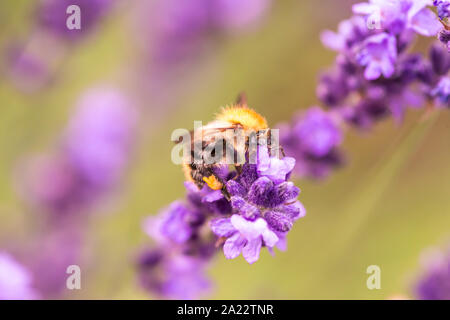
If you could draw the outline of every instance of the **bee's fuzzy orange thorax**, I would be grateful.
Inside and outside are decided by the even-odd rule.
[[[227,107],[223,108],[221,112],[216,116],[217,120],[226,121],[235,124],[241,124],[245,128],[257,131],[260,130],[267,129],[268,125],[266,119],[255,111],[245,106],[235,105],[236,106]]]

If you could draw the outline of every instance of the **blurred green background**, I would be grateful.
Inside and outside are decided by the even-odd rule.
[[[450,234],[450,114],[444,110],[423,120],[423,111],[410,111],[401,127],[389,119],[365,133],[348,130],[343,148],[347,153],[347,166],[321,182],[295,181],[302,190],[300,198],[307,210],[306,217],[298,221],[288,237],[288,250],[272,257],[264,250],[258,263],[249,266],[242,257],[227,261],[220,252],[210,266],[210,275],[216,286],[207,298],[221,299],[385,299],[394,294],[408,294],[419,267],[419,255],[427,247],[446,243]],[[317,104],[315,86],[319,71],[333,64],[334,53],[323,48],[319,39],[320,30],[336,29],[337,23],[351,14],[351,1],[290,1],[275,1],[266,20],[255,31],[219,38],[203,59],[193,62],[170,88],[176,97],[163,106],[150,98],[137,102],[144,112],[140,122],[138,147],[123,185],[119,199],[115,204],[88,218],[84,250],[89,262],[80,263],[83,271],[82,290],[67,293],[66,298],[111,299],[138,299],[152,298],[137,285],[132,261],[138,250],[151,242],[141,229],[142,220],[184,194],[183,175],[180,168],[170,161],[171,148],[170,135],[175,128],[191,128],[194,120],[210,121],[221,106],[231,103],[240,91],[246,91],[251,106],[267,117],[271,125],[288,120],[295,111]],[[109,14],[98,30],[80,45],[72,48],[65,58],[57,81],[50,88],[31,94],[25,94],[17,90],[3,74],[0,80],[0,247],[31,238],[33,228],[40,220],[19,198],[14,188],[13,173],[19,159],[35,152],[52,150],[66,124],[77,97],[86,89],[100,83],[113,83],[126,89],[132,86],[127,76],[136,68],[140,35],[132,22],[132,4]],[[4,49],[10,41],[26,36],[29,31],[33,1],[16,0],[0,2],[0,45]],[[366,267],[377,264],[381,269],[381,290],[368,290],[366,286]],[[154,114],[160,114],[164,109],[171,110],[155,121]]]

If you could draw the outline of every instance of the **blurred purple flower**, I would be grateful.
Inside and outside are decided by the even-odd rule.
[[[85,94],[82,98],[64,136],[61,146],[54,155],[32,158],[20,169],[18,174],[20,181],[21,192],[27,200],[53,213],[64,213],[86,211],[109,191],[117,186],[118,181],[123,175],[127,164],[130,159],[135,131],[136,114],[126,97],[116,90],[102,88],[92,90]]]
[[[436,74],[435,79],[436,77],[437,76],[443,76],[447,74],[450,69],[450,56],[447,51],[439,45],[435,44],[430,49],[430,60],[433,72]]]
[[[373,23],[377,28],[376,24],[379,23],[381,28],[386,30],[393,34],[398,34],[406,30],[413,30],[418,33],[425,36],[435,36],[441,27],[433,12],[426,6],[431,5],[431,1],[427,0],[370,0],[369,3],[358,3],[353,6],[353,12],[367,17],[368,22]]]
[[[81,202],[86,202],[88,195],[80,189],[81,181],[71,165],[65,158],[57,155],[39,155],[28,159],[23,165],[19,166],[18,175],[20,194],[29,202],[38,208],[46,210],[55,213],[66,213],[75,210]]]
[[[439,41],[440,41],[447,47],[447,51],[450,52],[450,30],[446,30],[444,27],[440,32],[438,36]]]
[[[339,122],[331,114],[324,111],[317,107],[312,107],[307,110],[303,117],[299,116],[292,130],[298,140],[300,148],[315,156],[320,157],[326,155],[334,148],[338,146],[342,142],[343,138],[342,130],[339,126]]]
[[[154,38],[151,48],[155,64],[166,63],[178,63],[186,61],[195,56],[205,47],[206,40],[215,33],[222,33],[228,29],[241,30],[260,20],[267,10],[271,0],[193,0],[189,1],[179,0],[159,0],[156,5],[144,10],[153,12],[149,32]],[[145,24],[148,24],[148,19],[145,15]]]
[[[360,51],[357,56],[358,63],[361,65],[366,67],[364,75],[367,80],[374,80],[378,78],[382,75],[387,78],[391,77],[395,69],[395,64],[397,57],[396,38],[385,33],[381,33],[370,37],[366,39]]]
[[[209,24],[208,9],[207,5],[208,1],[202,0],[182,1],[178,0],[165,0],[163,1],[158,1],[155,6],[150,8],[153,12],[153,18],[150,24],[151,32],[155,38],[152,42],[152,50],[156,64],[161,63],[174,63],[181,59],[186,59],[196,47],[200,45],[200,42],[204,36]],[[146,19],[145,23],[149,23]]]
[[[440,38],[446,45],[445,32],[438,18],[430,9],[431,1],[425,0],[372,0],[367,3],[360,3],[353,6],[353,12],[358,15],[339,23],[338,32],[326,31],[321,35],[324,45],[338,51],[335,66],[321,76],[316,92],[320,100],[329,108],[333,108],[335,115],[353,126],[364,129],[391,114],[398,123],[402,121],[406,108],[420,108],[438,94],[437,86],[440,78],[448,72],[449,61],[447,53],[433,45],[428,59],[422,55],[407,52],[414,39],[412,30],[424,36],[433,36],[441,29]]]
[[[343,52],[352,48],[354,44],[358,43],[365,39],[369,31],[363,18],[359,16],[355,16],[347,20],[340,22],[338,26],[338,32],[326,30],[321,33],[320,38],[323,44],[328,48],[335,51]]]
[[[219,214],[229,214],[231,211],[231,207],[229,202],[224,196],[220,190],[212,190],[205,184],[200,191],[194,183],[189,181],[184,183],[187,191],[186,197],[188,201],[193,207],[202,212],[206,215],[210,213]],[[225,181],[232,177],[227,174],[224,178]]]
[[[79,101],[76,113],[71,120],[67,131],[63,148],[72,164],[84,178],[89,183],[96,186],[103,187],[113,184],[121,175],[130,155],[136,120],[135,112],[126,96],[112,88],[96,88],[89,91],[83,95]]]
[[[201,260],[185,255],[169,255],[157,250],[147,250],[142,252],[138,260],[138,276],[140,284],[144,288],[162,298],[179,299],[193,299],[205,293],[210,289],[211,285],[209,281],[204,275],[206,265],[205,261]]]
[[[282,124],[280,127],[280,143],[284,148],[286,154],[296,159],[296,165],[294,169],[295,174],[301,177],[323,178],[334,168],[338,166],[342,163],[342,158],[338,149],[343,139],[343,135],[339,120],[334,113],[326,112],[317,107],[313,107],[293,118],[292,124]]]
[[[450,300],[450,251],[444,252],[436,251],[432,252],[428,251],[423,260],[424,270],[415,287],[415,294],[418,299],[425,300]]]
[[[431,95],[436,98],[437,104],[441,105],[445,107],[450,108],[450,77],[446,76],[447,77],[442,77],[441,79],[435,88],[431,91]]]
[[[98,26],[100,20],[111,7],[114,0],[42,0],[38,8],[37,16],[38,24],[53,34],[66,40],[78,40]],[[66,22],[68,17],[67,8],[71,5],[76,5],[80,8],[81,24],[81,29],[68,29]]]
[[[212,19],[213,23],[219,27],[225,29],[230,28],[234,30],[238,28],[241,29],[249,26],[260,20],[262,16],[266,13],[271,3],[271,0],[213,0],[211,1],[215,15]]]
[[[38,293],[32,286],[32,276],[29,270],[19,263],[9,254],[5,252],[0,252],[0,300],[18,300],[38,299],[39,297]]]
[[[34,285],[45,299],[61,298],[64,293],[66,293],[67,269],[70,265],[82,265],[82,230],[83,226],[82,221],[78,221],[73,219],[59,223],[49,224],[47,231],[34,241],[28,249],[26,260],[30,270],[34,276]]]
[[[28,93],[30,92],[34,92],[42,87],[46,81],[49,81],[49,70],[46,62],[42,60],[40,56],[36,55],[34,52],[28,51],[26,47],[22,45],[14,45],[8,50],[6,60],[7,58],[8,72],[13,83],[21,90]]]
[[[171,204],[156,217],[149,217],[144,224],[144,228],[148,234],[158,241],[162,242],[167,239],[176,243],[180,244],[188,241],[195,231],[196,219],[202,219],[201,213],[192,210],[186,205],[180,201],[176,201]]]

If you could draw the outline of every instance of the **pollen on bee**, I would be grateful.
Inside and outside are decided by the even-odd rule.
[[[216,177],[213,175],[212,175],[208,177],[203,177],[203,181],[213,190],[219,190],[223,187],[222,183],[218,181]]]
[[[268,128],[267,122],[265,118],[255,111],[245,106],[235,105],[236,106],[227,107],[223,108],[216,118],[219,120],[226,121],[235,124],[241,124],[244,128],[249,129],[256,131]]]

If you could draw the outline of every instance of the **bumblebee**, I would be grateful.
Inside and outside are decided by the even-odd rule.
[[[185,174],[186,180],[194,182],[200,190],[206,184],[213,190],[224,190],[224,183],[223,178],[218,173],[219,169],[224,166],[233,165],[239,174],[246,157],[248,157],[249,147],[251,139],[257,139],[259,142],[262,138],[269,143],[271,136],[271,131],[268,127],[266,119],[248,106],[245,97],[242,93],[238,98],[236,104],[223,108],[217,116],[215,120],[191,132],[190,147],[190,154],[183,163],[183,170]],[[237,142],[235,137],[229,134],[238,131],[244,141]],[[204,160],[208,158],[214,158],[216,161],[210,162]]]

